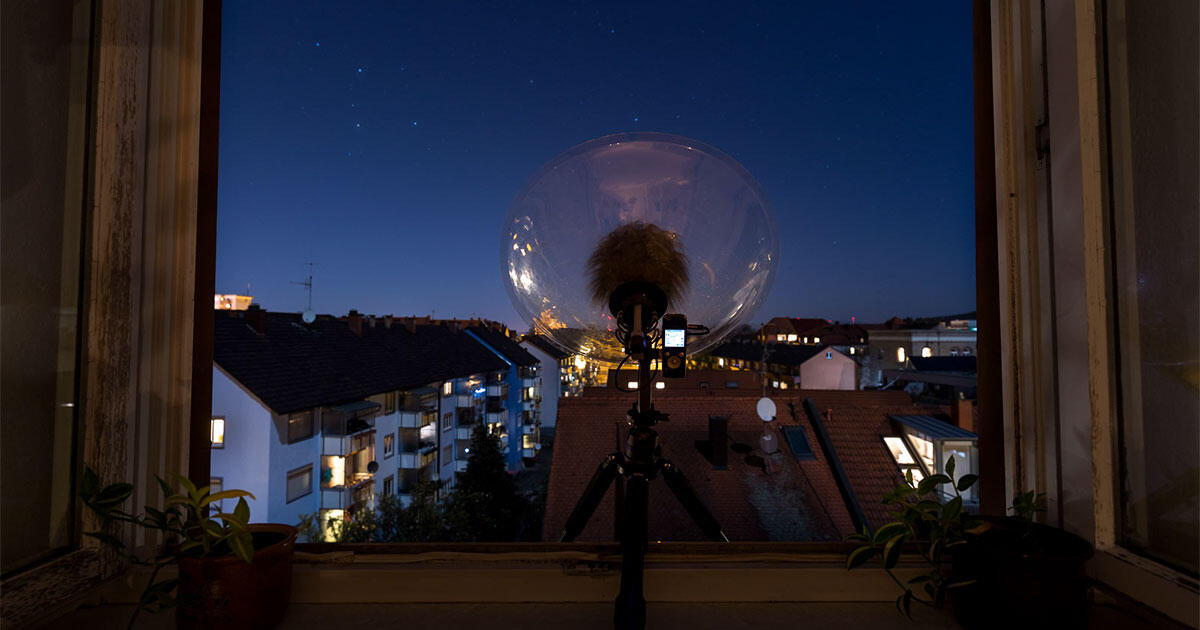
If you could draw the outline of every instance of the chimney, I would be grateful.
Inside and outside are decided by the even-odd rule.
[[[357,336],[362,336],[362,316],[355,309],[351,309],[348,314],[347,319],[347,323],[350,330]]]
[[[709,445],[711,450],[713,470],[727,470],[728,434],[727,430],[728,422],[727,417],[713,416],[709,416]]]
[[[247,310],[245,315],[247,323],[256,333],[260,337],[265,336],[266,330],[266,321],[265,312],[258,304],[252,304]]]
[[[392,315],[388,315],[383,318],[384,329],[390,329],[392,325],[393,321]]]
[[[956,426],[968,431],[975,432],[974,423],[974,402],[969,400],[960,399],[955,400],[952,404],[951,412],[953,421]]]

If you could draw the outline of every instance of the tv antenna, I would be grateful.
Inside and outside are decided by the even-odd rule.
[[[315,321],[315,314],[312,308],[312,295],[313,277],[312,270],[315,265],[312,261],[305,263],[308,267],[308,274],[306,280],[302,281],[291,281],[292,284],[297,284],[305,287],[307,298],[307,307],[302,315],[302,319],[307,325]]]

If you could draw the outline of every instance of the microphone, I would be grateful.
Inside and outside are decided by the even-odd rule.
[[[652,335],[659,319],[665,314],[670,303],[681,300],[689,282],[687,258],[683,251],[677,234],[652,224],[637,221],[618,227],[600,239],[587,262],[593,302],[607,306],[617,323],[617,337],[625,347],[626,353],[635,358],[643,357],[649,345],[645,338]]]

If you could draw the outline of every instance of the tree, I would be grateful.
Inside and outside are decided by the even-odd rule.
[[[515,483],[506,470],[505,460],[497,437],[488,433],[485,424],[479,423],[473,429],[466,471],[458,475],[455,489],[446,500],[443,511],[451,540],[494,541],[509,541],[515,539],[519,525],[518,520],[523,508],[523,501],[517,493]]]

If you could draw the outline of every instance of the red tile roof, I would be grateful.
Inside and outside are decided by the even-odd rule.
[[[657,425],[663,454],[683,470],[731,540],[837,540],[855,529],[848,509],[803,403],[811,398],[822,416],[832,443],[871,527],[891,519],[879,499],[902,479],[881,438],[892,433],[887,414],[931,413],[929,408],[915,406],[903,391],[770,391],[778,409],[777,426],[802,426],[817,459],[798,461],[777,431],[779,452],[765,458],[770,468],[769,474],[762,468],[759,442],[762,426],[754,407],[762,392],[758,388],[714,389],[672,388],[670,380],[665,390],[655,391],[656,408],[670,415],[668,422]],[[557,540],[576,501],[603,458],[618,449],[624,437],[625,415],[635,395],[610,388],[587,388],[582,397],[561,399],[543,530],[546,540]],[[663,482],[652,482],[649,530],[651,540],[704,540],[703,536]],[[708,415],[724,416],[729,419],[729,470],[715,470],[695,445],[708,439]],[[614,541],[613,523],[614,492],[610,490],[580,537],[581,541]]]

